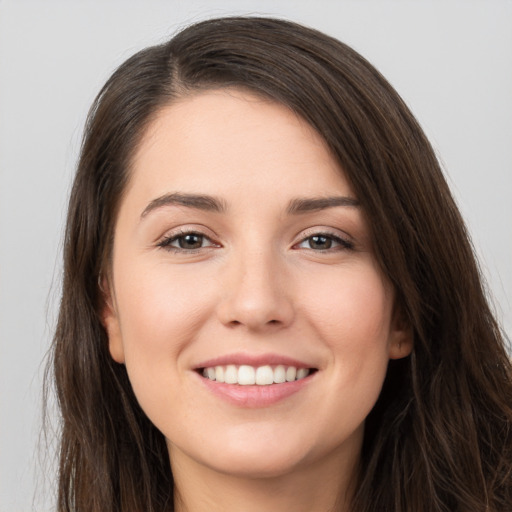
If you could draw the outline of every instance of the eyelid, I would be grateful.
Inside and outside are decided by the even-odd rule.
[[[155,243],[167,238],[189,234],[196,234],[201,235],[209,239],[214,239],[219,238],[213,230],[202,224],[192,223],[189,224],[183,224],[177,225],[173,227],[168,227],[165,231],[161,231],[162,234],[155,239]]]
[[[193,225],[181,226],[168,231],[156,241],[156,246],[159,248],[180,253],[188,253],[188,254],[215,247],[222,247],[219,243],[214,240],[215,235],[206,233],[211,231],[203,226]],[[187,235],[196,235],[200,236],[204,239],[208,240],[209,245],[195,249],[189,249],[174,247],[171,243],[180,238]]]
[[[296,248],[310,238],[314,236],[325,236],[330,238],[337,242],[340,245],[331,249],[325,249],[323,252],[331,252],[345,249],[349,250],[354,249],[354,241],[348,234],[344,233],[337,229],[318,226],[318,227],[309,228],[301,232],[297,237],[298,240],[293,244],[292,248]],[[322,252],[321,250],[309,249],[315,252]]]

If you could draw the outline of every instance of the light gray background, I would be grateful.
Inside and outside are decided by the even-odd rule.
[[[50,510],[55,465],[52,454],[38,448],[43,367],[58,306],[61,238],[66,201],[87,110],[99,88],[115,67],[140,48],[161,41],[182,26],[207,17],[228,14],[273,14],[303,22],[327,32],[352,45],[378,67],[404,97],[430,137],[445,166],[450,183],[467,221],[499,314],[510,336],[512,323],[512,1],[502,0],[447,0],[229,1],[52,1],[0,0],[0,466],[0,512]]]

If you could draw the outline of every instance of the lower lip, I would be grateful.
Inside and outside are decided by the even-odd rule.
[[[242,385],[222,383],[208,379],[197,374],[198,377],[206,387],[210,391],[215,395],[230,403],[241,407],[254,408],[262,408],[270,406],[279,402],[297,393],[306,387],[317,372],[315,372],[302,379],[290,382],[262,386],[254,385]]]

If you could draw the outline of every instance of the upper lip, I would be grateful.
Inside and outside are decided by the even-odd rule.
[[[292,366],[298,368],[315,368],[314,365],[309,364],[299,360],[286,356],[272,353],[255,355],[239,353],[235,353],[233,354],[223,355],[218,357],[206,360],[194,366],[195,369],[229,365],[246,365],[256,367],[267,365],[275,366],[279,365],[288,366]]]

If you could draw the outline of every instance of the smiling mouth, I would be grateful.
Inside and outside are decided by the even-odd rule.
[[[220,365],[212,367],[198,368],[198,373],[208,380],[223,383],[244,386],[256,385],[259,386],[266,386],[301,380],[307,377],[318,370],[314,368],[299,368],[294,366],[276,365],[277,366],[265,365],[256,367],[247,365]]]

